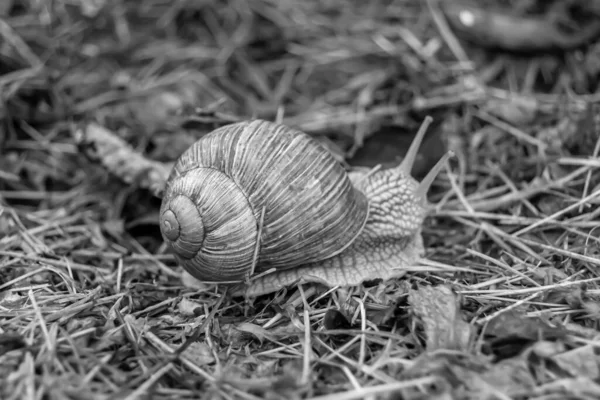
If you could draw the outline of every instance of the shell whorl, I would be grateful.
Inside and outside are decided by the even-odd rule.
[[[187,269],[192,269],[200,279],[209,280],[214,279],[222,281],[240,279],[246,272],[247,264],[243,263],[254,250],[258,229],[255,218],[244,194],[229,177],[216,169],[199,167],[190,170],[171,183],[167,196],[163,200],[163,206],[161,210],[161,227],[164,237],[173,249],[181,264]],[[177,217],[180,229],[179,234],[174,241],[169,236],[170,232],[164,222],[170,223],[169,219],[173,214]]]
[[[204,239],[204,227],[196,206],[189,197],[182,195],[177,195],[170,200],[169,208],[162,212],[161,228],[165,237],[169,240],[180,255],[185,258],[192,258],[199,249]]]
[[[179,262],[194,277],[206,281],[229,281],[247,278],[251,271],[258,273],[271,269],[286,269],[328,258],[340,253],[351,244],[360,233],[367,221],[369,205],[366,196],[352,185],[343,168],[326,149],[304,133],[282,125],[260,120],[231,124],[215,130],[192,145],[177,161],[168,180],[161,208],[161,231],[165,240],[174,251]],[[259,242],[258,259],[252,270],[258,238]],[[260,223],[264,209],[264,220]]]

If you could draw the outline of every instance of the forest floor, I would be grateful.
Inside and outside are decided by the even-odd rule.
[[[599,6],[596,2],[571,0],[562,12],[541,1],[523,2],[511,13],[450,1],[305,1],[235,0],[217,1],[105,0],[5,1],[0,3],[0,387],[0,399],[451,399],[600,399],[600,122],[597,91],[600,75]],[[232,121],[254,118],[279,120],[318,138],[347,166],[396,165],[426,116],[434,118],[416,163],[415,177],[422,177],[448,149],[456,154],[429,191],[431,210],[423,226],[426,257],[399,279],[343,289],[301,284],[249,300],[224,295],[220,287],[188,285],[160,236],[158,217],[160,200],[135,177],[128,179],[93,159],[82,146],[80,133],[90,126],[100,127],[129,144],[134,152],[154,161],[172,162],[201,135]],[[509,1],[476,3],[499,5],[505,10]],[[568,19],[571,14],[580,19],[575,29]]]

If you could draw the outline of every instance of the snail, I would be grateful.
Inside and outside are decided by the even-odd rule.
[[[423,252],[421,225],[426,214],[428,189],[450,155],[440,160],[419,184],[409,173],[430,120],[429,116],[413,141],[403,161],[399,166],[384,170],[347,172],[325,147],[305,133],[281,124],[260,120],[243,121],[218,128],[197,141],[180,156],[173,167],[166,183],[159,215],[161,234],[180,265],[194,278],[203,282],[232,284],[248,296],[266,294],[297,282],[318,282],[330,286],[356,286],[367,280],[386,279],[403,275],[403,269],[417,262]]]

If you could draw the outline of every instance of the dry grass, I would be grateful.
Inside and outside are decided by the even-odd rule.
[[[454,39],[449,31],[437,26],[425,1],[270,1],[55,0],[51,2],[24,0],[0,12],[0,119],[0,399],[269,398],[480,398],[583,399],[600,397],[599,344],[600,252],[600,145],[596,99],[598,45],[560,55],[517,57],[484,51]],[[197,137],[222,122],[253,116],[282,120],[326,140],[340,160],[361,152],[363,141],[375,140],[383,128],[398,137],[414,131],[426,114],[438,122],[420,159],[426,167],[449,147],[458,155],[451,168],[438,179],[430,200],[435,205],[424,229],[428,261],[399,281],[328,291],[312,286],[295,287],[250,301],[233,299],[214,288],[196,289],[182,286],[178,269],[162,244],[156,223],[159,200],[132,184],[126,185],[84,156],[73,138],[79,124],[92,120],[116,132],[139,151],[157,160],[172,160]],[[200,107],[192,124],[173,111]]]

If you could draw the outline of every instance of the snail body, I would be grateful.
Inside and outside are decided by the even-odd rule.
[[[246,293],[257,295],[270,292],[299,280],[323,282],[328,285],[354,285],[368,279],[385,279],[402,273],[400,267],[416,262],[423,250],[420,229],[425,214],[423,186],[425,191],[437,173],[433,171],[419,184],[405,170],[411,167],[424,131],[418,134],[401,166],[372,173],[361,172],[347,173],[328,151],[316,141],[304,133],[286,126],[261,120],[252,120],[229,125],[216,129],[193,144],[176,162],[167,181],[160,211],[160,227],[163,238],[174,253],[179,264],[193,277],[204,282],[236,282],[253,280]]]

